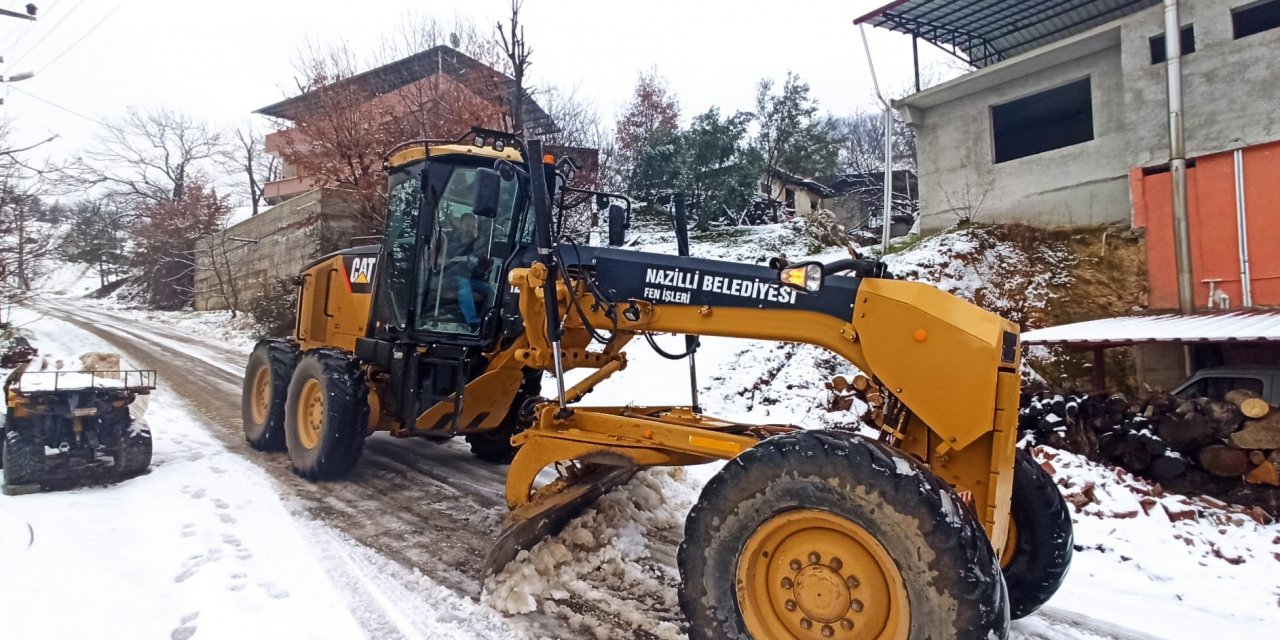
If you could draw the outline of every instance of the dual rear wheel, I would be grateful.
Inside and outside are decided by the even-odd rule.
[[[246,440],[253,448],[263,451],[288,451],[294,471],[310,480],[333,480],[348,474],[359,459],[368,430],[369,410],[367,387],[356,361],[345,353],[334,350],[313,350],[301,355],[293,343],[281,340],[263,340],[254,348],[247,365],[242,398],[242,416]]]

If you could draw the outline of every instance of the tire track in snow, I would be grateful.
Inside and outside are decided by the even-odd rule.
[[[157,369],[165,386],[182,396],[209,421],[208,430],[230,450],[262,467],[292,496],[304,519],[315,520],[360,546],[342,550],[343,541],[330,539],[321,543],[337,556],[332,570],[347,584],[365,591],[367,600],[380,611],[376,620],[361,620],[380,638],[389,633],[405,638],[440,636],[455,628],[426,621],[426,628],[409,626],[402,601],[407,596],[441,603],[441,589],[475,602],[481,589],[480,564],[505,512],[504,467],[479,464],[459,442],[434,443],[418,439],[401,440],[379,435],[367,439],[362,460],[348,480],[317,485],[295,476],[284,454],[265,454],[251,450],[243,440],[239,414],[243,364],[249,354],[198,340],[173,327],[146,321],[124,320],[93,308],[40,306],[40,311],[101,337],[135,363]],[[1015,640],[1154,640],[1154,636],[1049,606],[1025,620],[1015,622],[1009,638]],[[560,609],[561,617],[539,612],[509,621],[534,637],[580,637],[584,631],[562,616],[581,615],[590,618],[593,628],[609,637],[649,638],[654,636],[617,621],[590,603],[577,600]],[[672,566],[678,540],[662,541],[649,561]],[[400,571],[380,571],[378,557],[395,564]],[[423,618],[433,614],[416,603],[408,608]],[[424,586],[413,581],[416,570],[434,582]],[[371,571],[360,570],[371,555]],[[683,619],[676,609],[670,615]],[[388,603],[402,610],[388,610]]]
[[[360,463],[346,481],[315,484],[294,475],[286,455],[255,452],[244,441],[241,428],[240,397],[244,362],[248,355],[203,343],[172,328],[148,322],[115,318],[102,312],[66,305],[36,307],[44,314],[100,337],[136,365],[156,369],[164,386],[185,399],[208,423],[206,427],[226,448],[265,469],[304,516],[324,523],[357,543],[411,571],[416,570],[448,590],[477,602],[482,586],[482,562],[506,512],[504,490],[505,468],[477,462],[458,442],[434,443],[418,439],[395,439],[381,434],[368,438]],[[574,637],[580,633],[562,618],[539,613],[525,616],[519,622],[528,625],[531,636]],[[629,627],[612,625],[607,616],[600,616],[596,625],[613,630],[613,637],[631,637],[636,632]],[[379,631],[396,628],[388,613]],[[417,584],[405,584],[410,594],[421,590]],[[589,603],[584,613],[594,618]]]

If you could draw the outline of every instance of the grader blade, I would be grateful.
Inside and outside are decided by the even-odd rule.
[[[496,575],[523,550],[530,549],[540,541],[559,532],[567,523],[608,491],[629,481],[640,468],[605,466],[568,480],[561,478],[539,490],[528,503],[510,512],[504,520],[501,532],[487,555],[484,566],[485,575]]]

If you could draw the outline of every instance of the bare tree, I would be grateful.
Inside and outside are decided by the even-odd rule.
[[[263,138],[258,135],[252,123],[246,123],[234,131],[232,135],[233,139],[224,152],[223,161],[229,173],[242,175],[245,181],[246,198],[255,216],[259,213],[260,205],[264,201],[266,184],[279,179],[281,174],[280,160],[277,156],[266,153],[263,147]]]
[[[96,144],[72,162],[67,177],[79,188],[102,188],[107,197],[135,209],[143,205],[181,201],[188,183],[195,181],[209,181],[218,161],[225,153],[223,134],[206,123],[198,121],[185,114],[162,107],[152,111],[129,110],[123,118],[109,121]]]
[[[518,134],[523,132],[523,106],[529,95],[525,85],[525,77],[530,64],[529,60],[532,50],[528,48],[523,26],[519,22],[519,13],[523,3],[522,0],[511,0],[511,14],[506,31],[500,22],[496,26],[497,34],[509,66],[508,70],[514,81],[511,89],[507,113],[510,123],[510,131]]]
[[[985,206],[985,202],[994,186],[994,176],[988,175],[980,182],[976,183],[966,176],[963,182],[954,189],[943,189],[942,193],[948,207],[948,212],[955,216],[958,224],[964,225],[978,220]]]
[[[492,36],[469,19],[458,17],[447,23],[429,14],[412,11],[405,14],[397,21],[398,29],[382,38],[376,51],[374,63],[387,64],[414,54],[419,53],[440,45],[447,45],[486,65],[510,76],[507,56]]]
[[[47,140],[28,145],[10,145],[11,123],[6,119],[0,119],[0,301],[11,304],[27,295],[45,263],[55,250],[54,235],[48,210],[43,206],[40,196],[47,186],[43,179],[48,170],[32,166],[21,158],[21,154],[44,144]]]
[[[233,255],[237,250],[243,251],[244,243],[230,235],[228,221],[225,217],[219,224],[220,229],[197,246],[194,252],[193,267],[198,271],[206,272],[210,277],[204,279],[210,284],[202,290],[197,283],[192,293],[197,296],[204,295],[222,299],[226,304],[234,320],[247,302],[242,296],[245,273],[243,267],[245,261]],[[198,283],[202,278],[195,278],[193,282]]]

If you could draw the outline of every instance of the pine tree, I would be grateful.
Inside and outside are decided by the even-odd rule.
[[[818,102],[809,96],[810,87],[797,75],[789,71],[780,91],[775,94],[773,80],[762,79],[757,87],[756,114],[760,127],[754,146],[763,160],[759,177],[765,182],[776,169],[810,178],[834,173],[839,155],[835,119],[819,114]],[[772,194],[776,198],[782,194]]]
[[[759,160],[756,154],[746,143],[748,127],[752,119],[752,114],[740,112],[722,119],[718,108],[712,107],[708,111],[693,118],[689,128],[679,135],[680,162],[678,184],[680,190],[688,195],[690,212],[697,220],[697,230],[706,230],[714,219],[732,218],[749,205],[754,194]]]

